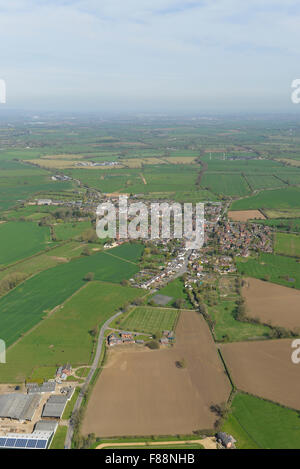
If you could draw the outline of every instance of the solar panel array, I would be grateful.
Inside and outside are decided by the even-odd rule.
[[[48,440],[36,439],[16,438],[12,438],[0,437],[0,448],[8,448],[13,449],[11,448],[20,449],[46,449]]]

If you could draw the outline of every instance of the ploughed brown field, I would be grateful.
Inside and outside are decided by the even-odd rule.
[[[291,357],[293,351],[291,338],[276,340],[234,343],[221,345],[221,352],[235,384],[238,389],[281,404],[294,409],[300,409],[300,365],[293,364]]]
[[[258,318],[263,323],[270,323],[274,326],[281,326],[290,330],[300,330],[300,291],[271,283],[252,278],[247,278],[245,281],[245,285],[243,288],[243,295],[246,301],[247,311],[247,316],[254,318]]]
[[[93,433],[101,437],[132,435],[159,435],[188,434],[195,430],[212,428],[217,418],[210,410],[211,404],[220,404],[228,399],[231,388],[208,327],[202,316],[192,310],[181,313],[176,332],[176,344],[169,349],[151,351],[146,349],[136,350],[120,347],[109,352],[109,359],[93,390],[84,419],[82,429],[83,434]],[[185,360],[185,368],[176,368],[176,361]]]
[[[251,219],[266,219],[266,217],[258,210],[245,210],[243,211],[230,211],[228,212],[228,216],[232,221],[236,221],[245,222]]]

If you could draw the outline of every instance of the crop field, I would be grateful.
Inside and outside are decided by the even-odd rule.
[[[245,180],[242,175],[238,174],[209,173],[205,173],[201,181],[201,188],[207,188],[218,195],[235,196],[245,196],[251,192]]]
[[[291,209],[300,208],[300,188],[282,188],[284,189],[266,190],[262,191],[252,196],[242,199],[234,201],[231,206],[231,210],[241,210],[270,209]]]
[[[236,445],[238,449],[300,449],[300,440],[299,413],[293,410],[277,405],[273,403],[253,396],[239,393],[234,397],[231,408],[231,412],[223,425],[222,430],[234,436],[237,441]]]
[[[260,322],[267,324],[271,324],[274,326],[280,326],[293,331],[300,333],[300,311],[299,307],[300,301],[300,291],[290,288],[252,278],[253,279],[247,278],[243,290],[243,295],[246,301],[247,310],[246,315],[252,318],[258,318]]]
[[[256,258],[240,259],[236,259],[238,271],[244,276],[258,278],[258,279],[268,281],[290,287],[300,289],[300,273],[299,264],[296,259],[290,258],[285,256],[262,253]]]
[[[264,215],[258,210],[247,210],[243,211],[229,211],[228,214],[228,218],[233,221],[238,221],[243,222],[247,221],[251,219],[265,219]]]
[[[74,366],[89,364],[92,357],[94,336],[90,332],[96,328],[99,332],[101,325],[121,307],[127,302],[142,295],[142,290],[110,283],[94,281],[87,284],[81,289],[60,308],[43,321],[32,331],[7,351],[7,365],[2,366],[0,378],[0,382],[19,382],[32,375],[33,368],[35,376],[40,368],[42,374],[45,367],[54,366],[58,363],[69,362]]]
[[[136,307],[125,319],[125,320],[121,322],[120,327],[125,330],[132,331],[150,333],[162,332],[164,330],[174,330],[174,328],[178,318],[179,312],[178,310],[167,308],[145,307]]]
[[[274,176],[260,175],[247,175],[246,178],[252,190],[263,189],[276,188],[285,186],[285,183],[280,179]]]
[[[276,234],[275,249],[275,253],[295,257],[300,257],[300,236],[298,235],[290,234],[278,233]]]
[[[256,339],[261,338],[268,337],[270,330],[267,326],[238,321],[235,318],[236,303],[233,301],[222,301],[216,306],[208,308],[208,312],[215,323],[214,330],[214,334],[217,341],[222,342],[230,342]]]
[[[87,256],[76,259],[71,262],[62,264],[44,271],[29,279],[0,299],[0,318],[1,336],[8,346],[19,338],[23,334],[36,324],[55,307],[63,302],[85,283],[84,276],[91,271],[95,276],[95,280],[112,281],[117,283],[124,279],[129,278],[138,271],[138,266],[132,261],[124,260],[119,256],[120,252],[117,248],[111,250],[109,254],[101,252],[91,256]],[[136,254],[138,259],[141,247],[137,245],[131,245],[136,247]],[[126,255],[125,246],[122,252]],[[132,251],[130,256],[134,257]],[[115,252],[118,257],[113,256]]]
[[[0,266],[7,265],[42,251],[47,246],[51,245],[50,232],[49,227],[45,226],[41,227],[34,223],[28,222],[9,222],[0,224]]]
[[[277,340],[242,342],[220,345],[221,352],[231,375],[231,377],[237,389],[294,409],[300,410],[300,394],[299,367],[294,364],[291,359],[292,349],[292,339],[280,339]]]
[[[99,437],[133,436],[190,434],[196,430],[213,428],[217,416],[210,411],[210,406],[227,400],[231,388],[205,320],[194,311],[185,311],[181,313],[176,332],[176,343],[172,348],[153,351],[147,350],[111,350],[104,368],[94,387],[89,400],[82,427],[83,434],[95,433]],[[183,359],[187,367],[180,369],[176,366],[176,362]],[[100,404],[105,402],[105,406]]]

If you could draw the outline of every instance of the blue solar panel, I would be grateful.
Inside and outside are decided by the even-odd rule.
[[[16,439],[14,438],[8,438],[5,445],[7,447],[13,447],[15,445],[16,441]]]
[[[0,446],[5,446],[6,438],[0,438]]]
[[[37,441],[38,440],[27,440],[28,442],[26,448],[35,448]]]
[[[16,447],[21,448],[25,448],[28,440],[26,439],[17,439],[15,446]]]
[[[45,449],[46,447],[47,441],[45,440],[38,440],[37,443],[36,448],[41,449]]]

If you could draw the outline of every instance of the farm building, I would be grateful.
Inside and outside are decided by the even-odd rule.
[[[45,405],[42,413],[42,417],[45,418],[60,419],[62,416],[65,409],[67,403],[71,398],[74,392],[74,388],[71,388],[66,394],[62,395],[54,395],[50,396]]]
[[[10,394],[0,395],[0,417],[5,418],[22,421],[29,420],[30,422],[33,418],[36,410],[41,400],[41,394],[35,394],[31,395],[18,393],[14,393]]]
[[[27,390],[27,394],[47,393],[50,393],[55,392],[56,386],[56,385],[55,381],[47,381],[49,382],[45,382],[40,385],[39,385],[36,383],[27,383],[26,386]]]
[[[230,449],[235,447],[234,445],[236,442],[236,440],[230,435],[224,432],[218,432],[216,435],[217,442],[221,444],[224,448]]]
[[[109,346],[112,346],[122,344],[122,340],[117,334],[113,333],[112,333],[108,336],[107,341]]]

